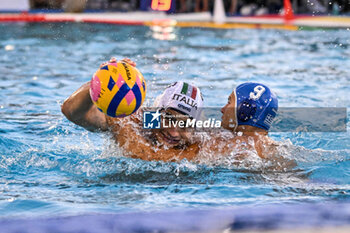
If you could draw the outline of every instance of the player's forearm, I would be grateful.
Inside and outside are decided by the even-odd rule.
[[[84,118],[93,105],[89,92],[90,86],[90,82],[88,82],[83,85],[68,98],[65,100],[61,107],[62,112],[67,118],[68,119],[73,122],[79,124],[79,121]]]

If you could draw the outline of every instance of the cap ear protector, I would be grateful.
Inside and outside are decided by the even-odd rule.
[[[239,121],[245,122],[254,117],[254,116],[256,112],[257,106],[254,100],[250,99],[244,99],[246,100],[242,101],[238,107],[237,112],[237,116]]]

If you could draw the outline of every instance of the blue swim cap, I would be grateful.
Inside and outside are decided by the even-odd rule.
[[[237,117],[238,125],[248,125],[257,127],[268,131],[277,113],[278,109],[278,101],[276,96],[266,85],[258,83],[248,82],[249,83],[244,83],[236,87],[235,92],[234,90],[236,101],[236,113]]]

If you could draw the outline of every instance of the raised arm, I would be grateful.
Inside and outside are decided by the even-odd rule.
[[[61,107],[61,111],[67,118],[67,119],[80,126],[81,126],[90,131],[104,131],[108,130],[108,127],[105,114],[99,111],[92,101],[89,93],[90,85],[90,81],[84,84],[69,97],[65,100]]]
[[[109,128],[107,120],[108,116],[98,110],[96,106],[92,102],[89,91],[90,91],[90,82],[84,84],[69,97],[65,100],[61,108],[62,113],[67,117],[67,119],[80,126],[81,126],[90,131],[107,131]],[[137,63],[125,57],[122,61],[130,64],[135,67]],[[112,57],[108,63],[113,63],[118,62],[116,58]],[[104,62],[100,67],[105,66],[108,62]]]

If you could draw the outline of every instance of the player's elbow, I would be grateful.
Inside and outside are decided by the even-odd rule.
[[[75,124],[83,127],[91,131],[89,127],[87,127],[84,125],[84,121],[83,117],[78,116],[67,102],[65,101],[61,106],[61,111],[66,118],[70,121]]]
[[[61,106],[61,111],[66,118],[71,121],[74,122],[74,119],[71,108],[70,107],[66,100]]]
[[[87,111],[78,111],[66,100],[61,106],[61,111],[69,121],[86,129],[93,132],[106,131],[109,129],[108,127],[106,118],[104,114],[98,111],[96,107],[92,107]]]
[[[63,114],[64,115],[68,118],[67,116],[68,114],[68,107],[66,103],[66,100],[61,106],[61,111]]]

